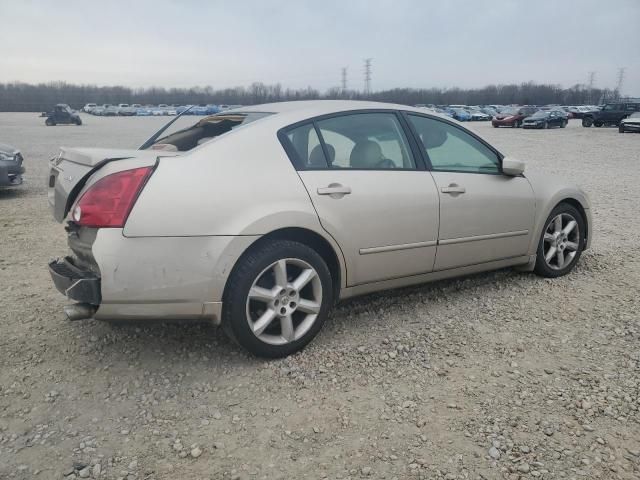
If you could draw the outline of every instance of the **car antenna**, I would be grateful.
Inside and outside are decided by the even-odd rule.
[[[139,147],[139,150],[143,150],[146,149],[154,143],[164,131],[165,131],[179,118],[186,113],[192,109],[196,105],[191,105],[179,114],[172,119],[147,140]]]

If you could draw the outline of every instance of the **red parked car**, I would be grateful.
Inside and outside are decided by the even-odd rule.
[[[492,127],[507,126],[517,128],[521,127],[524,119],[539,110],[537,107],[523,106],[525,107],[508,107],[504,109],[492,119]]]

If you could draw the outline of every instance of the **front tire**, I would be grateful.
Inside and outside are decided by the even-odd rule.
[[[563,120],[565,121],[562,121],[561,126],[561,128],[565,128],[567,125],[568,121],[567,120]]]
[[[227,334],[241,346],[256,356],[272,358],[285,357],[302,349],[314,338],[321,329],[333,304],[333,290],[331,274],[324,260],[316,251],[301,243],[285,240],[277,240],[246,253],[238,262],[229,279],[224,298],[222,324]]]
[[[572,205],[565,203],[561,203],[552,210],[547,219],[539,241],[534,272],[542,277],[554,278],[568,274],[578,261],[585,246],[585,235],[586,229],[585,220],[579,211]]]
[[[56,124],[54,120],[50,118],[47,118],[45,121],[45,125],[48,126],[55,126]]]
[[[591,127],[593,124],[593,118],[589,117],[583,117],[582,120],[582,126],[585,127]]]

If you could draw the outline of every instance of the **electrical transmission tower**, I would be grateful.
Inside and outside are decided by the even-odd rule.
[[[625,67],[622,67],[618,69],[617,83],[615,91],[616,91],[619,98],[621,95],[621,91],[624,79],[625,71]]]
[[[347,89],[347,67],[343,67],[341,70],[341,77],[342,93],[345,93]]]
[[[596,72],[595,71],[592,71],[588,72],[588,102],[593,105],[593,89],[595,81],[595,76]]]
[[[364,91],[365,95],[369,95],[371,91],[371,66],[372,58],[368,58],[364,60]]]

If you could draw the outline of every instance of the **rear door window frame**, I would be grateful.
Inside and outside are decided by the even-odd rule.
[[[428,170],[426,163],[420,151],[419,145],[416,143],[406,119],[399,110],[387,109],[359,109],[344,111],[321,115],[300,121],[289,125],[278,130],[277,136],[286,153],[295,169],[299,171],[339,171],[343,172],[350,171],[424,171]],[[408,152],[412,157],[416,168],[338,168],[334,169],[329,167],[309,167],[298,154],[296,149],[287,136],[290,131],[305,125],[312,124],[318,136],[327,164],[328,154],[326,144],[318,126],[318,122],[328,119],[344,116],[348,116],[369,113],[378,113],[391,114],[395,116],[402,132],[408,145]]]

